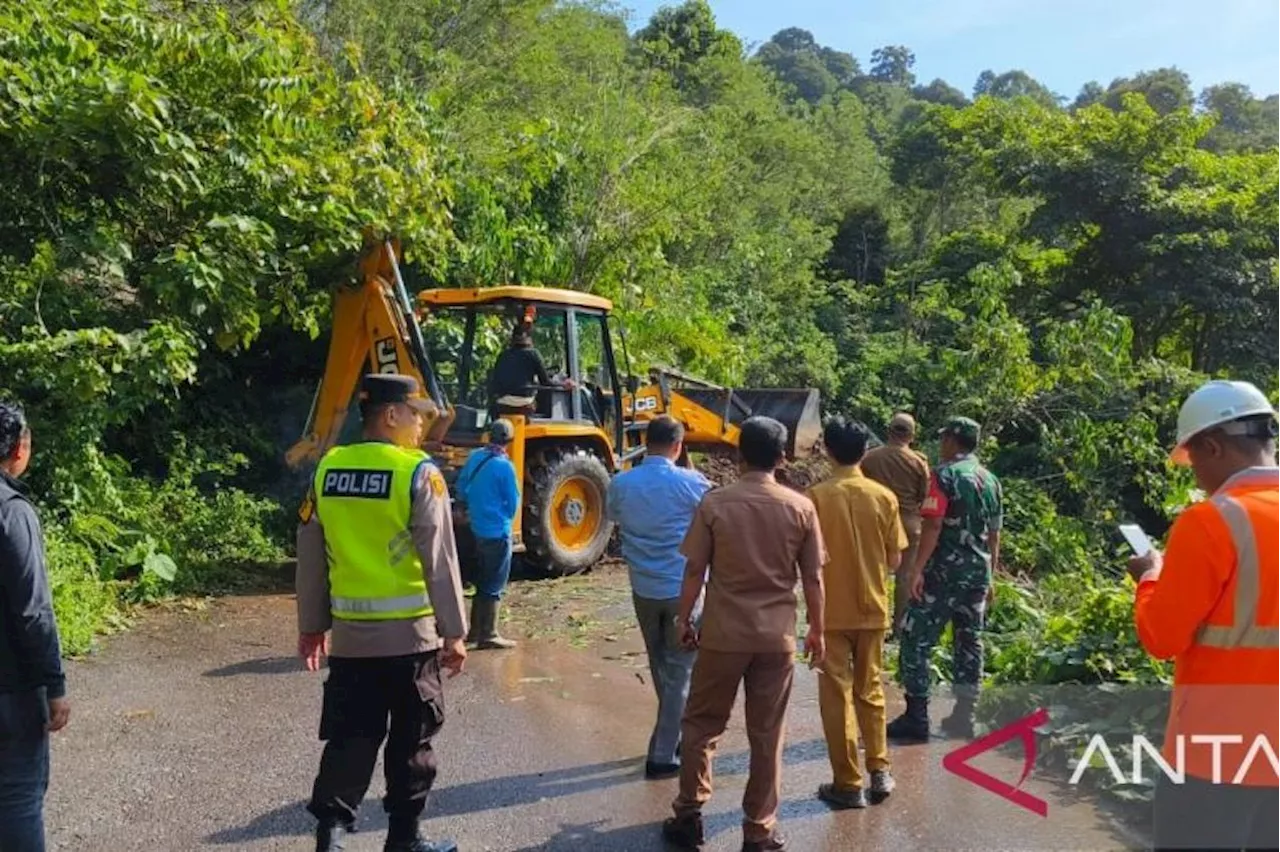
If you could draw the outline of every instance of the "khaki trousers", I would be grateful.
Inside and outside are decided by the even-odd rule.
[[[920,537],[922,520],[918,517],[903,517],[902,521],[908,538],[908,548],[902,552],[901,562],[895,571],[893,629],[895,631],[899,630],[909,597],[907,578],[915,561]]]
[[[825,632],[826,655],[819,678],[819,705],[835,786],[846,791],[864,787],[863,776],[859,764],[859,731],[865,744],[867,771],[887,770],[890,766],[887,743],[885,698],[881,680],[882,651],[886,632],[882,630],[853,630]]]
[[[700,811],[712,793],[712,756],[727,725],[740,683],[745,686],[745,720],[750,749],[749,775],[742,802],[744,838],[749,842],[769,839],[776,824],[780,792],[785,717],[793,682],[794,658],[791,653],[738,653],[701,649],[695,663],[682,726],[682,762],[679,794],[672,805],[677,816]]]

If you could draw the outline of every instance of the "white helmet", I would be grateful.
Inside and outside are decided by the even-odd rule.
[[[1276,413],[1265,395],[1255,385],[1239,381],[1215,380],[1206,383],[1191,394],[1181,408],[1178,416],[1176,445],[1171,455],[1172,462],[1186,465],[1189,461],[1186,445],[1191,438],[1213,427],[1250,416],[1269,414],[1275,417]]]

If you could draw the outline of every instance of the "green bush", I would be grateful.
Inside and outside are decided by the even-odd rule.
[[[88,651],[92,646],[95,636],[121,627],[125,624],[118,600],[115,585],[99,577],[95,555],[87,545],[72,538],[61,524],[44,524],[46,555],[55,612],[64,654],[77,655]]]

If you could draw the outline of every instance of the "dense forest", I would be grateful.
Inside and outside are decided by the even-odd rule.
[[[1164,462],[1179,401],[1207,375],[1231,375],[1277,391],[1277,101],[1227,81],[1196,92],[1177,68],[1150,69],[1063,97],[1019,69],[986,71],[975,81],[917,81],[911,49],[889,44],[863,60],[788,28],[751,52],[698,0],[667,8],[632,27],[616,7],[545,0],[222,0],[0,0],[0,391],[27,404],[38,453],[30,479],[44,509],[59,618],[69,650],[83,652],[131,600],[233,587],[288,551],[301,479],[283,465],[283,449],[300,433],[323,360],[330,288],[350,277],[366,226],[401,236],[412,285],[469,286],[509,282],[574,287],[615,300],[635,364],[668,363],[724,383],[819,387],[826,411],[855,414],[876,429],[903,407],[931,426],[952,412],[978,418],[986,431],[982,455],[1004,480],[1008,503],[1005,569],[992,622],[991,678],[1007,682],[1158,680],[1166,674],[1135,641],[1114,524],[1130,518],[1159,533],[1189,497],[1190,480]]]

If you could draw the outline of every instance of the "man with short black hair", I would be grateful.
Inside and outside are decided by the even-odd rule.
[[[864,424],[836,416],[824,428],[825,451],[837,465],[830,477],[812,488],[809,495],[815,504],[830,558],[823,570],[824,583],[826,656],[819,682],[819,703],[834,781],[819,786],[818,796],[836,808],[864,808],[868,797],[859,763],[859,730],[865,746],[872,804],[882,802],[894,789],[886,737],[885,700],[881,679],[883,645],[892,617],[887,585],[888,574],[896,568],[908,543],[900,518],[897,499],[891,490],[863,475],[860,466],[870,434]]]
[[[751,751],[750,769],[743,798],[743,852],[776,852],[786,845],[776,831],[786,711],[793,683],[797,605],[795,587],[798,578],[803,586],[809,625],[804,644],[812,667],[820,665],[824,656],[822,566],[827,561],[818,518],[811,500],[776,482],[775,471],[785,457],[788,430],[775,419],[755,416],[741,423],[739,442],[741,478],[736,483],[708,493],[699,506],[682,547],[686,562],[679,612],[686,646],[699,648],[684,718],[680,792],[673,804],[674,816],[663,824],[665,839],[683,848],[698,848],[703,842],[702,808],[711,797],[711,756],[726,727],[740,684],[744,686],[746,727]],[[694,620],[694,609],[706,586],[705,612],[700,625]]]
[[[679,549],[699,503],[712,484],[697,471],[675,465],[683,450],[684,425],[667,414],[650,421],[646,431],[646,457],[641,464],[616,476],[607,490],[607,516],[618,524],[622,555],[628,566],[636,615],[645,643],[653,686],[659,701],[657,720],[649,741],[645,771],[649,779],[669,778],[679,772],[681,720],[689,691],[690,674],[697,653],[682,646],[678,615],[685,560]]]
[[[32,438],[23,409],[18,404],[0,401],[0,850],[16,852],[43,852],[45,846],[43,803],[49,776],[49,733],[65,728],[70,712],[46,565],[41,524],[19,479],[30,465]]]

